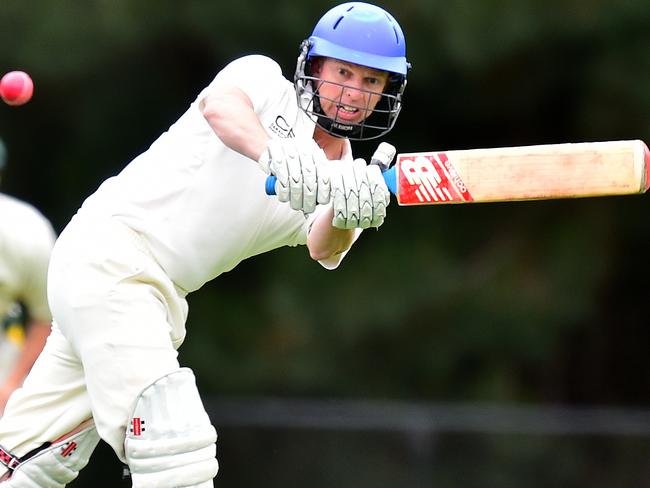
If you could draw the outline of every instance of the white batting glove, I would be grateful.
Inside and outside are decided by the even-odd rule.
[[[280,202],[289,202],[292,209],[302,211],[306,214],[312,213],[315,209],[317,204],[325,204],[329,202],[330,194],[329,163],[322,149],[312,140],[298,140],[294,138],[286,138],[284,139],[271,139],[258,162],[260,166],[266,173],[276,176],[276,193]]]
[[[355,159],[353,163],[338,161],[332,162],[331,173],[331,186],[332,206],[334,211],[333,226],[342,229],[378,227],[383,224],[386,214],[386,209],[390,201],[390,194],[378,165],[367,165],[363,159]]]

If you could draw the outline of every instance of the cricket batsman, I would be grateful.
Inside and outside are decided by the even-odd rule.
[[[381,226],[390,197],[378,166],[353,158],[350,141],[377,138],[391,130],[399,114],[409,66],[402,29],[391,14],[372,4],[354,2],[338,5],[325,13],[301,47],[293,82],[285,79],[277,62],[256,54],[230,62],[199,95],[185,113],[145,151],[88,197],[57,240],[49,266],[48,294],[53,317],[52,331],[43,352],[22,387],[10,398],[0,429],[0,488],[61,488],[75,478],[86,463],[101,437],[130,468],[134,488],[212,487],[218,468],[215,430],[203,406],[192,370],[180,365],[176,354],[186,335],[187,295],[248,258],[283,246],[306,245],[310,256],[328,269],[336,268],[364,228]],[[276,176],[276,198],[263,192],[268,174]]]

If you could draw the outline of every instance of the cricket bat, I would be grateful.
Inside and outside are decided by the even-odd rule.
[[[498,202],[607,196],[645,193],[650,186],[650,151],[642,140],[573,143],[461,150],[422,152],[397,154],[395,165],[385,170],[395,154],[395,148],[382,142],[371,161],[382,166],[384,178],[389,189],[396,197],[398,204],[403,206],[479,202]],[[270,176],[266,187],[267,193],[273,194],[275,182]]]

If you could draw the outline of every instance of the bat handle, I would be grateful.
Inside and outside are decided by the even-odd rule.
[[[394,159],[397,152],[396,147],[386,142],[381,142],[376,149],[371,158],[370,164],[379,166],[389,191],[395,195],[397,195],[397,182],[396,173],[394,167],[389,170],[390,162]],[[275,176],[271,175],[267,177],[265,184],[265,191],[267,195],[276,195],[275,186],[277,179]]]
[[[265,184],[265,191],[267,195],[276,195],[275,185],[277,180],[277,177],[273,175],[269,175],[266,179]]]
[[[382,175],[389,190],[393,195],[397,195],[397,182],[396,175],[395,166],[383,171]],[[267,195],[276,195],[275,185],[277,180],[276,176],[272,175],[268,175],[266,179],[265,184],[265,191]]]
[[[390,168],[382,171],[382,175],[389,190],[393,195],[397,196],[397,180],[396,165]]]

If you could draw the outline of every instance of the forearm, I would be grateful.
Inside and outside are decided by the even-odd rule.
[[[200,102],[200,110],[214,132],[228,147],[255,161],[259,159],[270,138],[264,129],[253,109],[251,101],[240,89],[233,87],[219,87]]]
[[[323,212],[317,217],[312,226],[307,241],[307,245],[311,258],[326,264],[333,264],[338,263],[342,254],[349,250],[356,239],[358,230],[354,229],[339,229],[332,226],[333,211],[330,207],[328,210]]]
[[[20,354],[11,372],[7,377],[4,386],[8,388],[14,389],[20,386],[23,380],[30,370],[43,348],[50,331],[50,323],[46,321],[32,321],[28,326],[24,343]]]

